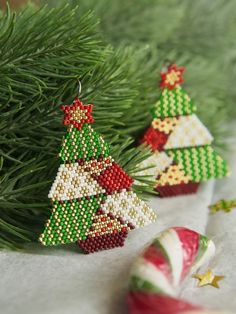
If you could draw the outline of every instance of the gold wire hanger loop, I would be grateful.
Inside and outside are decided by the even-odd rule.
[[[82,85],[80,80],[79,79],[77,80],[78,84],[77,90],[78,96],[79,97],[81,95]]]

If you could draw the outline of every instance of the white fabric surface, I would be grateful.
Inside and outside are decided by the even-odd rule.
[[[213,192],[214,185],[213,181],[203,184],[196,195],[166,199],[152,198],[150,202],[152,207],[158,210],[158,219],[156,223],[130,233],[124,248],[120,248],[89,255],[78,254],[75,246],[70,246],[51,248],[43,248],[39,246],[31,248],[28,253],[0,252],[0,272],[1,280],[0,297],[1,313],[8,314],[68,314],[126,314],[125,295],[127,290],[129,269],[138,252],[162,230],[172,226],[183,226],[188,227],[212,237],[217,247],[216,255],[209,266],[218,274],[226,276],[225,280],[221,281],[219,290],[209,286],[198,289],[195,279],[189,279],[184,285],[182,291],[182,297],[201,305],[218,309],[228,309],[236,312],[236,214],[236,209],[228,214],[221,212],[214,215],[209,215],[208,205],[222,198],[235,198],[236,174],[236,165],[233,161],[231,165],[232,177],[228,179],[218,180],[214,194]]]

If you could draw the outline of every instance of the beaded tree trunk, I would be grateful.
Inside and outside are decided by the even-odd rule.
[[[184,68],[179,68],[175,65],[171,65],[166,72],[161,73],[162,80],[160,85],[163,90],[160,99],[154,107],[152,111],[153,119],[151,127],[145,133],[143,137],[142,142],[150,146],[154,153],[151,157],[141,165],[146,166],[155,165],[154,169],[146,170],[146,174],[152,175],[155,174],[156,182],[156,190],[161,197],[193,193],[197,191],[198,186],[201,181],[205,181],[211,178],[218,178],[228,175],[229,170],[226,163],[213,149],[210,145],[213,139],[207,128],[201,122],[194,113],[196,109],[189,97],[180,86],[183,82],[183,76]]]
[[[51,216],[47,223],[44,231],[39,240],[45,245],[56,245],[77,242],[79,246],[86,253],[94,252],[99,250],[122,246],[124,242],[129,230],[147,225],[156,219],[155,213],[141,200],[137,196],[131,189],[133,181],[111,157],[109,151],[109,146],[98,133],[94,131],[90,124],[94,121],[91,114],[92,110],[92,105],[84,105],[77,98],[72,105],[61,106],[65,114],[64,121],[64,125],[69,125],[67,133],[63,141],[61,150],[59,155],[63,163],[60,166],[55,180],[49,193],[49,198],[52,199],[53,207]]]

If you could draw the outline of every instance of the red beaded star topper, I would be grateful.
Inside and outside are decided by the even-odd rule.
[[[91,113],[93,109],[93,105],[89,104],[90,105],[85,105],[77,98],[73,101],[73,105],[67,105],[61,106],[61,108],[64,112],[64,122],[63,120],[64,125],[68,125],[71,124],[79,130],[81,130],[85,122],[86,123],[92,123],[94,122],[94,118],[92,117]]]
[[[161,78],[160,87],[163,88],[167,88],[171,90],[175,88],[179,85],[180,85],[184,82],[183,75],[185,68],[183,67],[177,67],[176,63],[168,67],[167,71],[163,72],[161,72]]]

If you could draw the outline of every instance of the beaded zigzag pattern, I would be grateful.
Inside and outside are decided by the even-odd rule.
[[[163,91],[159,100],[151,111],[154,118],[160,118],[173,117],[183,115],[188,115],[193,113],[197,109],[196,108],[193,104],[190,98],[183,90],[180,86],[179,86],[174,89],[170,90],[166,88]]]
[[[109,146],[98,133],[94,131],[89,123],[93,123],[92,110],[92,105],[85,106],[77,98],[73,104],[62,108],[65,113],[64,124],[69,124],[68,131],[63,141],[61,150],[59,155],[64,163],[60,165],[54,182],[48,195],[52,200],[52,213],[40,238],[41,243],[45,245],[52,245],[67,244],[73,242],[77,242],[79,246],[85,253],[89,253],[124,245],[125,238],[130,230],[144,226],[156,220],[156,215],[134,192],[130,190],[133,183],[133,179],[127,175],[124,171],[112,158],[109,151]]]
[[[194,182],[206,181],[213,177],[220,178],[228,175],[229,173],[228,167],[225,161],[215,152],[211,146],[199,146],[201,147],[196,147],[184,149],[176,149],[168,151],[168,153],[173,159],[176,163],[181,164],[186,174],[189,175]]]

